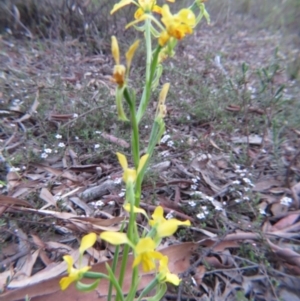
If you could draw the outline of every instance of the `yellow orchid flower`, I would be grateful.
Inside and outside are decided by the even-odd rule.
[[[141,171],[145,165],[148,159],[149,155],[147,154],[143,155],[140,159],[138,170],[128,168],[128,164],[126,156],[118,152],[116,153],[120,164],[122,167],[124,172],[123,175],[123,179],[125,183],[130,182],[135,182],[138,175]]]
[[[164,25],[166,30],[161,33],[159,39],[159,43],[162,47],[167,43],[170,37],[173,37],[180,41],[187,34],[191,34],[196,24],[196,18],[194,14],[191,10],[186,8],[180,10],[177,14],[173,15],[171,13],[168,5],[164,5],[161,10],[162,18],[161,20]]]
[[[133,249],[135,254],[135,258],[133,264],[133,268],[142,263],[142,267],[145,272],[148,272],[155,269],[155,259],[160,260],[164,256],[159,252],[155,251],[155,243],[150,237],[142,238],[139,241],[136,246],[132,244],[125,233],[105,231],[100,234],[100,238],[114,245],[129,244]]]
[[[62,290],[65,290],[71,283],[75,281],[78,281],[84,276],[82,275],[90,269],[89,265],[80,269],[77,269],[73,268],[73,258],[69,255],[67,255],[63,257],[63,258],[67,265],[68,266],[67,271],[69,275],[67,277],[63,277],[60,281],[60,286]],[[79,249],[80,256],[82,256],[85,251],[94,245],[97,239],[97,235],[94,233],[89,233],[82,238],[81,243]]]
[[[124,85],[126,77],[128,75],[133,57],[135,52],[138,47],[139,43],[139,40],[135,41],[129,48],[129,49],[126,54],[126,58],[127,66],[125,67],[124,65],[120,64],[120,55],[118,42],[116,37],[112,36],[111,42],[112,42],[111,46],[112,50],[112,54],[115,61],[115,64],[113,72],[112,80],[116,83],[117,83],[120,88]]]
[[[179,277],[175,274],[170,273],[170,271],[168,267],[168,260],[169,260],[167,256],[163,256],[161,260],[160,258],[159,265],[159,272],[158,277],[159,281],[164,282],[168,282],[173,284],[174,285],[178,286],[181,280],[180,281]]]
[[[86,272],[92,267],[87,266],[80,269],[73,268],[73,258],[69,255],[67,255],[63,257],[64,260],[67,264],[67,268],[68,276],[61,279],[59,283],[61,288],[61,290],[66,290],[68,287],[72,282],[81,280],[85,272]]]
[[[149,221],[150,226],[152,227],[156,227],[157,235],[157,237],[161,238],[173,235],[177,230],[179,226],[190,226],[191,224],[189,220],[187,220],[183,222],[173,218],[168,220],[164,218],[163,213],[163,209],[161,206],[157,206],[152,216],[153,219]]]
[[[149,237],[145,237],[147,238],[141,238],[137,244],[135,248],[136,257],[135,258],[133,263],[133,267],[137,266],[138,264],[142,263],[143,271],[148,272],[155,269],[155,259],[160,259],[164,256],[159,252],[155,251],[155,242]]]
[[[135,13],[134,15],[135,19],[139,19],[143,15],[146,13],[153,12],[151,11],[161,14],[161,7],[157,6],[156,4],[156,0],[140,0],[136,1],[132,0],[121,0],[121,1],[114,5],[114,6],[110,13],[112,14],[114,13],[121,8],[130,4],[133,4],[137,6],[138,8]],[[176,1],[174,0],[168,0],[166,1],[174,3]]]

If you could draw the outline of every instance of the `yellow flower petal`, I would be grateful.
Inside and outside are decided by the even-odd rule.
[[[148,219],[148,217],[145,210],[141,208],[139,208],[135,206],[133,206],[133,212],[136,213],[140,213],[147,217]],[[130,212],[130,203],[128,203],[124,205],[123,208],[128,212]]]
[[[112,36],[111,41],[112,44],[111,45],[112,54],[114,58],[116,65],[119,65],[120,63],[120,58],[118,42],[115,36]]]
[[[130,68],[132,60],[133,57],[135,52],[139,45],[139,40],[136,40],[130,47],[126,54],[127,68],[127,70],[130,70]]]
[[[163,105],[165,104],[165,100],[169,90],[170,84],[171,83],[165,83],[160,93],[159,98],[159,105]]]
[[[73,268],[73,258],[69,255],[67,255],[63,257],[64,261],[66,261],[67,265],[67,271],[69,275],[67,277],[63,277],[60,281],[60,286],[62,290],[65,290],[72,282],[80,280],[85,272],[86,272],[91,268],[88,266],[84,267],[80,269],[77,269]]]
[[[175,274],[170,273],[168,266],[168,257],[166,256],[162,256],[164,257],[160,260],[159,271],[159,277],[160,281],[165,282],[169,282],[177,286],[178,286],[181,280],[180,281],[179,277]]]
[[[105,231],[100,234],[100,238],[108,242],[113,245],[128,244],[130,244],[130,242],[126,234],[124,233],[117,232]]]
[[[155,5],[152,9],[152,11],[157,13],[160,14],[161,14],[162,10],[163,9],[159,6]]]
[[[164,214],[163,207],[161,206],[157,206],[155,209],[153,214],[152,215],[153,220],[150,220],[149,223],[151,227],[152,225],[152,227],[156,225],[157,224],[159,224],[166,221],[166,220],[163,215]]]
[[[123,169],[124,170],[126,170],[128,168],[128,164],[126,156],[118,152],[116,154],[118,158],[119,162]]]
[[[137,9],[134,15],[134,17],[137,21],[139,19],[143,16],[144,12],[144,11],[141,7]]]
[[[91,233],[87,235],[86,235],[82,238],[79,250],[80,254],[82,255],[86,250],[94,245],[97,239],[97,235],[95,233]]]
[[[121,0],[119,3],[115,4],[113,8],[110,13],[111,14],[115,13],[116,11],[125,6],[130,4],[131,3],[135,3],[135,1],[129,0]]]
[[[167,31],[163,31],[160,35],[158,41],[159,45],[163,47],[164,45],[165,47],[165,44],[169,41],[170,37]]]
[[[155,247],[155,242],[149,237],[145,237],[147,238],[141,238],[137,244],[135,248],[137,254],[141,254],[141,253],[153,251]]]
[[[162,238],[165,237],[173,235],[177,230],[179,226],[190,226],[191,224],[189,220],[182,222],[176,219],[169,219],[171,220],[166,220],[166,221],[160,224],[158,224],[157,229],[156,227],[158,237]]]
[[[115,65],[113,70],[113,74],[112,78],[113,82],[117,83],[121,88],[124,85],[125,81],[125,79],[126,69],[124,65]]]
[[[125,183],[129,182],[133,182],[132,183],[136,181],[136,179],[137,175],[136,170],[132,169],[128,169],[128,168],[124,171],[123,175],[123,179]]]
[[[72,282],[76,281],[77,279],[77,277],[73,276],[74,277],[67,276],[69,277],[63,277],[60,281],[59,283],[61,290],[66,290]]]
[[[65,255],[64,257],[63,255],[63,259],[67,264],[67,271],[69,275],[73,266],[73,258],[69,255]]]
[[[179,11],[178,15],[180,18],[181,22],[182,22],[191,27],[194,27],[196,24],[196,18],[193,12],[189,9],[183,9]]]
[[[145,165],[149,157],[149,154],[147,154],[143,155],[140,159],[139,165],[138,167],[137,174],[139,174]]]

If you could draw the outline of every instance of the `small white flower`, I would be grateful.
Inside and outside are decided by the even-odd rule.
[[[168,220],[174,218],[173,211],[170,211],[166,216],[167,221]]]
[[[115,180],[114,178],[114,183],[117,184],[121,184],[122,182],[122,178],[116,178]]]
[[[266,215],[265,209],[261,208],[259,208],[259,210],[260,214],[265,215]]]
[[[149,126],[147,125],[145,125],[145,129],[148,129]]]
[[[247,192],[251,189],[249,187],[245,187],[242,189],[246,192]]]
[[[219,211],[223,211],[223,208],[221,206],[217,205],[215,205],[215,210]]]
[[[43,150],[45,151],[44,152],[49,154],[52,153],[52,149],[47,148]]]
[[[46,153],[42,153],[41,156],[41,158],[47,158],[48,156],[48,154]]]
[[[249,185],[252,186],[253,185],[251,180],[245,177],[242,179],[244,183]]]
[[[195,178],[190,179],[192,180],[192,182],[196,184],[198,181],[198,180],[199,179]]]
[[[123,192],[121,192],[117,195],[120,197],[124,197],[125,196],[125,192],[121,191]]]
[[[104,206],[104,202],[100,200],[96,202],[95,203],[95,207],[103,207]]]
[[[13,165],[10,169],[10,172],[19,172],[20,170],[21,169],[17,167],[13,167]]]
[[[75,136],[75,140],[79,140],[79,137],[77,136]]]
[[[280,201],[281,204],[286,206],[290,206],[290,205],[293,201],[291,198],[287,197],[283,197]]]
[[[63,142],[60,142],[58,145],[58,147],[62,148],[66,146],[65,145]]]
[[[54,150],[54,153],[58,153],[58,151],[56,150]]]
[[[207,206],[202,206],[201,208],[204,214],[207,215],[209,214],[209,212],[207,208]]]
[[[173,147],[174,146],[174,142],[171,140],[170,139],[167,143],[168,148],[169,147]]]
[[[190,115],[187,115],[187,120],[191,120],[191,119]]]
[[[197,191],[193,192],[192,196],[195,197],[202,198],[204,196],[202,192],[200,191]]]
[[[221,203],[225,206],[228,204],[226,203],[228,202],[224,201]]]
[[[57,139],[61,139],[62,137],[62,135],[58,134],[56,134],[55,138]]]
[[[237,203],[240,203],[241,201],[241,199],[235,199],[236,204]]]
[[[191,189],[194,190],[198,189],[197,188],[197,185],[193,185],[195,184],[191,185]]]
[[[108,204],[108,205],[113,206],[115,205],[115,201],[111,200],[113,201],[109,201]]]
[[[244,195],[243,200],[248,201],[251,199],[247,196],[245,196]]]
[[[100,144],[95,144],[94,147],[94,149],[96,149],[100,148]]]
[[[191,207],[195,207],[197,205],[195,201],[189,201],[188,203]]]
[[[97,134],[101,134],[101,131],[96,130],[95,133]]]
[[[202,213],[198,213],[196,216],[197,218],[201,220],[201,219],[205,219],[205,214],[201,212]]]
[[[165,143],[170,139],[170,135],[166,134],[167,135],[164,135],[161,139],[160,143]]]
[[[73,118],[78,118],[78,114],[76,113],[74,113],[73,116]]]
[[[238,180],[236,180],[231,183],[234,185],[240,185],[242,183]]]
[[[209,201],[212,202],[214,201],[214,198],[209,196],[204,197]]]

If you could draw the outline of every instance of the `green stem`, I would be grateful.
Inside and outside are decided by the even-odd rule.
[[[155,277],[148,285],[148,286],[144,288],[144,289],[141,293],[138,299],[136,300],[139,301],[150,292],[157,286],[159,282],[157,278]]]
[[[125,88],[124,91],[124,96],[129,106],[130,110],[131,117],[132,137],[132,151],[133,155],[134,163],[136,170],[138,169],[139,161],[139,130],[137,121],[136,117],[135,106],[135,102],[133,98],[131,97],[127,88]]]
[[[150,74],[148,82],[146,79],[145,89],[144,87],[142,98],[140,103],[139,106],[137,114],[137,122],[139,123],[148,105],[150,99],[151,91],[151,87],[156,68],[158,61],[158,57],[161,50],[161,46],[158,45],[153,55],[153,59],[151,64],[150,67]]]

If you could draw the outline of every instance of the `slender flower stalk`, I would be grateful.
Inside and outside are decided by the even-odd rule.
[[[160,7],[155,0],[121,0],[114,5],[111,14],[130,5],[135,5],[134,20],[128,23],[126,28],[132,27],[144,33],[146,53],[145,80],[140,100],[135,99],[138,94],[133,89],[129,80],[132,63],[140,43],[139,39],[130,46],[125,54],[126,64],[122,63],[119,44],[115,35],[111,39],[111,50],[115,65],[112,71],[111,81],[117,86],[115,94],[117,114],[120,121],[127,122],[131,128],[131,156],[126,157],[122,152],[116,152],[117,158],[123,171],[122,177],[126,187],[126,191],[123,207],[125,211],[121,232],[103,231],[99,236],[93,232],[83,237],[78,251],[79,255],[78,266],[74,258],[69,255],[62,257],[66,263],[67,275],[62,278],[59,283],[62,290],[66,290],[72,283],[81,291],[95,290],[102,278],[110,282],[107,293],[107,300],[122,301],[135,300],[140,301],[152,294],[151,300],[161,300],[166,292],[168,283],[178,286],[182,280],[169,270],[169,258],[161,253],[158,248],[162,239],[174,235],[179,227],[187,227],[191,225],[190,220],[182,221],[172,218],[167,220],[164,216],[164,211],[161,206],[157,206],[151,216],[141,207],[143,179],[156,146],[165,131],[165,120],[167,113],[167,100],[170,83],[163,84],[157,101],[156,111],[153,115],[153,123],[150,134],[147,138],[148,144],[141,148],[140,141],[140,123],[147,110],[149,104],[152,99],[152,92],[160,85],[164,61],[170,57],[174,56],[177,43],[193,32],[195,27],[204,16],[209,22],[209,17],[204,4],[205,0],[194,0],[192,7],[184,8],[173,14],[168,4],[176,0],[166,0]],[[92,247],[99,237],[102,246],[109,244],[116,245],[112,266],[106,264],[106,273],[93,272],[91,266],[82,266],[83,258],[85,251]],[[154,273],[153,279],[138,293],[140,274],[140,266],[145,273]],[[129,272],[131,273],[131,284],[125,296],[123,283]],[[95,279],[94,283],[88,284],[80,282],[84,279]],[[142,232],[140,225],[137,221],[137,217],[144,221]],[[128,266],[129,256],[133,257],[131,266]],[[143,147],[147,150],[142,154]],[[131,168],[128,161],[133,163]]]

